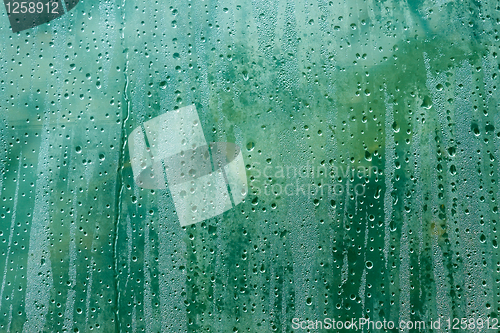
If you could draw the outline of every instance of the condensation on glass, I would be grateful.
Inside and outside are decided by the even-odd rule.
[[[4,9],[0,16],[0,294],[0,332],[302,332],[324,332],[333,320],[343,323],[361,320],[428,325],[420,331],[438,330],[434,325],[439,318],[443,332],[449,324],[464,332],[495,331],[500,310],[498,228],[500,118],[498,85],[500,8],[498,1],[260,1],[61,1],[66,14],[18,32]],[[181,226],[182,214],[169,186],[141,187],[136,181],[129,145],[135,129],[147,136],[146,124],[159,127],[158,116],[193,105],[197,109],[202,150],[212,157],[209,173],[215,170],[212,149],[225,151],[225,162],[238,159],[235,180],[247,187],[233,191],[222,176],[218,189],[228,194],[229,204],[191,224]],[[233,144],[222,148],[210,147],[212,142]]]

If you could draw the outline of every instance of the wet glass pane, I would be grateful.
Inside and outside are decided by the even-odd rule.
[[[496,332],[500,327],[500,255],[497,236],[500,153],[500,97],[498,93],[500,8],[499,1],[410,0],[406,1],[260,1],[110,1],[78,0],[21,2],[4,0],[0,23],[0,332],[343,332],[354,329],[363,332]]]

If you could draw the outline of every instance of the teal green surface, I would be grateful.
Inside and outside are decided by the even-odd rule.
[[[0,191],[0,332],[344,332],[316,327],[296,328],[293,320],[354,319],[428,322],[457,318],[497,320],[500,310],[500,255],[497,235],[500,153],[500,125],[498,84],[500,9],[498,1],[250,1],[82,1],[72,11],[49,24],[12,34],[5,11],[0,18],[0,167],[2,171]],[[169,190],[142,189],[134,183],[126,139],[134,128],[162,113],[195,103],[207,141],[236,142],[242,149],[250,188],[246,201],[219,216],[181,228]],[[468,325],[459,332],[485,331]],[[428,326],[420,332],[446,332]]]

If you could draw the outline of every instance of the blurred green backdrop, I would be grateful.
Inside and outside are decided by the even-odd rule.
[[[293,319],[308,320],[366,318],[373,320],[430,320],[453,318],[496,319],[500,311],[500,263],[497,234],[500,154],[500,122],[498,93],[500,6],[499,1],[451,1],[447,0],[367,1],[284,0],[276,1],[108,1],[82,0],[72,11],[48,24],[13,34],[4,9],[0,16],[0,239],[0,332],[306,332],[293,326]],[[243,150],[250,190],[245,202],[219,216],[188,227],[180,227],[168,190],[144,190],[134,184],[126,140],[132,129],[164,112],[195,103],[208,141],[236,142]],[[468,328],[460,332],[481,332],[485,330]]]

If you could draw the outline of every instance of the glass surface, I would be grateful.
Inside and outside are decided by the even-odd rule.
[[[500,327],[500,252],[498,248],[500,132],[499,59],[500,2],[492,1],[409,0],[405,1],[280,1],[202,1],[90,0],[57,2],[64,12],[59,15],[30,13],[30,2],[18,2],[19,10],[26,9],[22,28],[12,12],[15,1],[6,1],[0,20],[0,332],[349,332],[453,332],[497,332]]]

